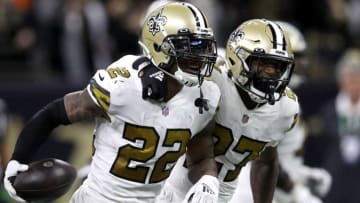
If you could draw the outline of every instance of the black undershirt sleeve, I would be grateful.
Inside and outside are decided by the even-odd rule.
[[[18,137],[12,157],[13,160],[17,160],[21,163],[28,163],[31,157],[40,147],[46,140],[54,128],[62,124],[64,125],[71,124],[67,116],[64,104],[64,98],[60,98],[55,100],[48,104],[39,111],[28,121]]]

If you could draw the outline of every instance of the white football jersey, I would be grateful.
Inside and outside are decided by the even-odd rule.
[[[221,183],[220,187],[219,202],[227,202],[231,196],[237,185],[236,180],[243,166],[249,161],[257,158],[264,149],[269,146],[277,146],[281,140],[285,137],[286,133],[296,124],[299,110],[299,106],[296,95],[290,89],[286,89],[284,95],[274,105],[266,104],[251,110],[247,109],[242,100],[235,85],[230,77],[228,77],[226,66],[219,66],[218,71],[213,71],[213,79],[218,85],[221,91],[223,99],[221,100],[219,110],[216,117],[216,121],[217,125],[214,134],[216,139],[215,144],[215,149],[216,161],[220,164],[219,173],[219,179]]]
[[[304,127],[301,122],[297,122],[294,128],[287,132],[285,137],[280,142],[277,147],[279,161],[282,167],[287,173],[293,181],[298,181],[300,174],[300,169],[304,166],[302,156],[300,155],[302,147],[305,137],[305,131]],[[229,203],[246,202],[253,202],[253,198],[250,183],[250,172],[251,164],[249,163],[243,167],[239,176],[238,179],[237,187]],[[276,189],[273,198],[277,200],[278,195],[279,195]],[[272,201],[277,203],[278,201]]]
[[[194,104],[195,99],[200,96],[200,88],[183,86],[179,93],[167,102],[156,102],[142,99],[142,85],[141,80],[138,76],[138,71],[133,63],[141,57],[128,55],[113,63],[105,70],[97,71],[87,88],[90,95],[96,104],[107,111],[111,122],[101,118],[97,119],[94,140],[94,153],[92,158],[91,169],[87,179],[83,185],[98,201],[105,202],[152,202],[160,190],[164,181],[168,176],[178,158],[185,152],[187,142],[204,128],[213,117],[219,104],[220,92],[216,84],[210,81],[204,81],[201,87],[204,97],[208,100],[209,110],[200,114],[198,108]]]
[[[228,76],[226,64],[225,63],[215,69],[212,74],[212,79],[220,88],[222,100],[220,102],[219,110],[216,116],[216,127],[214,131],[215,147],[215,158],[218,163],[219,169],[220,190],[219,197],[219,202],[228,202],[237,186],[237,179],[242,167],[249,161],[257,158],[264,149],[269,146],[277,146],[280,141],[285,137],[286,132],[290,130],[295,124],[299,110],[299,106],[296,95],[289,89],[287,88],[283,96],[274,105],[266,104],[251,110],[247,109],[242,100],[235,85]],[[167,182],[173,185],[184,185],[187,181],[181,180],[179,177],[183,170],[176,166]],[[177,197],[181,193],[187,193],[183,191],[175,191]],[[166,184],[164,188],[172,188]],[[176,163],[182,167],[183,163]]]

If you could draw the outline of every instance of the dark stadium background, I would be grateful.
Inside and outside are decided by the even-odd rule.
[[[138,54],[137,37],[143,16],[151,0],[0,0],[0,97],[7,102],[10,122],[6,139],[6,151],[11,152],[16,138],[27,119],[46,103],[71,91],[83,89],[96,69],[105,68],[108,63],[126,54]],[[311,166],[321,167],[323,163],[321,147],[326,141],[321,135],[321,128],[327,125],[320,125],[318,110],[337,93],[335,74],[335,65],[340,56],[349,47],[360,47],[360,22],[351,22],[351,15],[356,13],[346,13],[346,7],[356,1],[312,0],[291,1],[283,0],[203,0],[190,1],[202,8],[214,26],[218,46],[223,47],[229,33],[245,20],[252,18],[265,18],[290,22],[297,26],[303,33],[308,44],[307,55],[310,61],[307,72],[308,80],[297,92],[302,108],[304,120],[309,124],[309,136],[304,147],[305,162]],[[86,164],[91,155],[93,122],[84,122],[70,127],[57,129],[52,137],[34,158],[53,156],[69,161],[78,169]],[[72,18],[75,13],[83,23],[77,24]],[[68,195],[57,202],[67,202]],[[354,179],[360,180],[360,172]],[[97,20],[92,19],[95,14]],[[72,50],[76,55],[71,55]]]

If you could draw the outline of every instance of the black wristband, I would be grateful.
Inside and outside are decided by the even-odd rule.
[[[55,100],[47,105],[35,114],[27,123],[21,132],[16,143],[14,151],[12,157],[12,159],[19,161],[21,163],[27,163],[31,157],[40,147],[46,140],[50,134],[52,130],[61,124],[65,125],[70,124],[70,122],[67,116],[64,104],[63,98]]]

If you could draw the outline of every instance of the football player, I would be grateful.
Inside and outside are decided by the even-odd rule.
[[[321,168],[312,168],[303,164],[302,149],[306,136],[306,130],[303,122],[299,121],[291,131],[290,130],[278,146],[278,155],[281,169],[276,190],[275,189],[274,199],[276,203],[318,203],[323,201],[318,197],[324,197],[329,190],[331,183],[331,176],[327,171]],[[305,53],[307,44],[300,30],[288,22],[276,21],[276,24],[280,25],[280,26],[288,37],[295,57],[296,66],[289,85],[295,92],[300,85],[306,81],[306,77],[307,59]],[[250,167],[248,163],[243,169],[239,177],[238,187],[231,201],[231,203],[239,202],[239,200],[243,202],[252,202],[251,190],[249,180],[250,172]]]
[[[281,167],[286,174],[280,182],[290,187],[284,188],[278,187],[275,193],[275,199],[279,203],[288,203],[292,202],[299,203],[305,202],[310,203],[315,203],[322,202],[321,197],[325,196],[329,190],[332,182],[330,174],[324,169],[311,167],[304,165],[304,161],[302,156],[303,146],[306,136],[305,122],[298,122],[294,129],[288,132],[287,135],[278,148],[279,160]],[[307,44],[300,30],[290,23],[276,21],[289,37],[291,45],[295,58],[296,67],[292,78],[289,85],[295,92],[299,88],[302,83],[306,82],[307,63],[307,59],[305,52]]]
[[[177,159],[187,151],[187,165],[192,172],[189,178],[195,184],[191,192],[194,199],[217,199],[218,187],[216,164],[213,158],[213,141],[210,132],[214,123],[213,119],[220,100],[220,91],[216,84],[203,78],[210,76],[217,56],[215,40],[207,18],[199,9],[190,4],[174,2],[162,6],[150,13],[143,25],[140,43],[146,56],[128,55],[111,64],[107,69],[97,71],[86,88],[81,91],[70,93],[43,108],[26,124],[19,137],[11,160],[6,169],[4,181],[6,189],[14,199],[24,201],[17,194],[8,178],[26,169],[30,156],[45,140],[51,130],[61,124],[67,125],[85,119],[96,118],[96,127],[94,133],[94,152],[88,177],[72,197],[71,202],[76,203],[103,202],[153,202],[155,196],[159,193],[164,182],[168,177]],[[203,186],[213,193],[201,190]]]
[[[218,164],[220,185],[219,202],[229,202],[237,186],[238,177],[242,167],[249,161],[254,159],[251,171],[251,184],[255,203],[260,203],[272,202],[278,173],[278,163],[276,147],[286,134],[296,124],[299,107],[296,95],[287,87],[291,77],[294,66],[294,60],[289,41],[280,27],[274,22],[263,19],[252,19],[243,23],[231,33],[226,46],[226,57],[218,59],[218,65],[211,76],[221,90],[222,98],[216,118],[216,127],[213,134],[215,141],[215,158]],[[180,175],[187,170],[185,161],[186,157],[181,157],[166,182],[158,199],[165,199],[169,201],[176,202],[186,195],[186,191],[192,184],[187,178]]]

